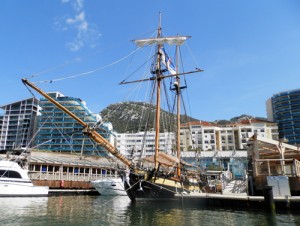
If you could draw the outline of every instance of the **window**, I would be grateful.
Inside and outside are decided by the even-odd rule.
[[[0,170],[0,177],[13,178],[22,178],[20,174],[19,173],[15,171],[5,170]]]

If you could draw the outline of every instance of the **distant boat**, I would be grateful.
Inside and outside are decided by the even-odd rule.
[[[28,171],[22,168],[15,162],[3,160],[1,160],[0,163],[0,197],[11,197],[30,196],[28,197],[35,196],[48,196],[49,187],[45,186],[34,186],[28,175]]]
[[[116,178],[108,177],[107,178],[103,178],[93,181],[91,181],[92,186],[102,195],[105,196],[117,196],[119,195],[124,196],[122,195],[126,196],[127,194],[124,188],[124,183],[121,177],[120,178]]]

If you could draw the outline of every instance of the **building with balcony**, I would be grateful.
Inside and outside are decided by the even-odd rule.
[[[242,120],[238,123],[223,125],[216,125],[208,122],[202,121],[196,121],[188,123],[181,125],[180,137],[181,141],[181,149],[184,151],[221,151],[246,150],[248,139],[255,134],[275,140],[278,140],[278,131],[277,124],[266,120],[251,119]]]
[[[277,122],[278,126],[279,134],[279,138],[281,139],[285,138],[289,144],[295,145],[300,144],[300,88],[295,90],[286,91],[275,94],[266,102],[268,119]]]
[[[83,135],[82,130],[82,125],[69,116],[46,99],[40,99],[41,114],[38,118],[38,132],[36,142],[38,149],[61,152],[78,153],[85,155],[95,155],[106,156],[107,154],[106,150],[97,144],[87,136]],[[102,123],[100,114],[93,114],[88,108],[83,100],[77,98],[65,96],[58,92],[47,93],[61,104],[69,109],[73,113],[85,122],[96,129],[103,137],[113,143],[115,142],[111,123]]]
[[[3,122],[3,115],[0,115],[0,134],[1,134]]]
[[[124,155],[129,158],[141,157],[141,156],[145,157],[154,155],[155,149],[155,131],[150,131],[146,133],[145,132],[129,133],[119,133],[117,136],[117,149]],[[170,132],[164,132],[160,133],[159,142],[159,150],[166,153],[171,154],[174,148],[175,137],[174,133]]]
[[[34,98],[30,98],[23,100],[19,101],[6,105],[0,107],[4,110],[4,114],[2,120],[2,126],[0,134],[0,150],[4,151],[17,149],[24,147],[31,147],[35,144],[32,139],[36,129],[36,117],[39,112],[38,99]]]

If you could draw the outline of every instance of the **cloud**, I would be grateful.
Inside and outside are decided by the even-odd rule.
[[[66,47],[72,51],[77,51],[86,46],[93,48],[97,45],[97,41],[101,35],[96,25],[94,24],[90,24],[86,18],[86,13],[84,10],[84,0],[60,0],[64,4],[69,4],[72,8],[72,15],[65,15],[55,20],[54,24],[56,28],[64,32],[68,31],[74,33],[73,39],[67,42]]]

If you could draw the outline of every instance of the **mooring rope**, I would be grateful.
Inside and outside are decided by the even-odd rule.
[[[113,198],[107,201],[100,205],[100,207],[101,207],[108,204],[114,200],[115,199],[120,197],[122,195],[118,195]],[[134,186],[142,181],[143,180],[140,180],[138,181],[127,189],[124,191],[126,192]]]

